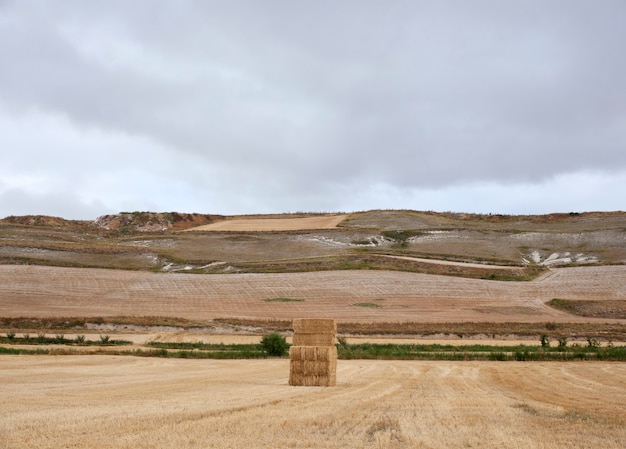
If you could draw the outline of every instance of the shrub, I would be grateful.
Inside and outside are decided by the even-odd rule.
[[[549,340],[547,335],[546,334],[542,334],[540,339],[542,348],[549,348]]]
[[[108,335],[100,335],[100,339],[101,343],[108,343],[110,340],[110,336]]]
[[[557,329],[557,324],[552,322],[549,322],[545,324],[546,329],[550,331],[553,331]]]
[[[15,332],[11,331],[7,332],[6,333],[6,337],[10,340],[12,341],[15,337]]]
[[[75,339],[76,343],[79,344],[84,344],[85,342],[85,335],[77,335]]]
[[[270,356],[276,356],[280,357],[285,355],[289,347],[289,345],[286,341],[285,337],[279,334],[275,333],[271,333],[263,336],[261,341],[261,345],[264,351]]]

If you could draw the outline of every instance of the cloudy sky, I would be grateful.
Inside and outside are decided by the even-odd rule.
[[[626,209],[626,1],[542,0],[481,1],[359,0],[141,1],[0,0],[0,216],[42,214],[89,220],[113,212],[143,210],[232,214],[308,211],[353,211],[380,208],[517,214]]]

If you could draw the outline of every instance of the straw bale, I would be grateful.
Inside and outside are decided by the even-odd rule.
[[[294,333],[315,333],[324,334],[331,333],[335,335],[337,331],[336,322],[334,319],[318,318],[301,318],[299,319],[294,319],[292,324],[293,326]]]
[[[289,384],[296,386],[336,386],[337,352],[336,347],[332,346],[292,346],[290,349],[290,367]]]
[[[294,330],[293,345],[290,349],[290,367],[289,384],[300,386],[329,386],[336,385],[337,351],[335,346],[336,328],[336,322],[332,319],[293,319],[293,326]]]
[[[324,386],[324,387],[336,385],[336,376],[334,373],[330,375],[320,375],[316,376],[312,375],[309,376],[295,373],[290,373],[289,384],[293,386]]]
[[[335,334],[329,333],[312,333],[296,332],[293,336],[293,345],[300,346],[328,346],[335,345]]]
[[[290,361],[301,361],[305,360],[310,361],[322,361],[329,362],[327,361],[337,360],[337,350],[335,346],[290,346]]]

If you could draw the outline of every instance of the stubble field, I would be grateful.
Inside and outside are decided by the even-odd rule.
[[[104,356],[0,356],[0,374],[3,380],[0,398],[0,446],[11,449],[40,448],[245,448],[460,448],[471,447],[498,448],[622,448],[626,438],[626,365],[617,363],[533,363],[377,361],[339,361],[337,387],[288,387],[288,360],[224,361],[152,359]]]

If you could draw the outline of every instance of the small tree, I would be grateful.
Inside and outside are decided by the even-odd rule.
[[[547,335],[546,334],[542,334],[541,337],[540,342],[541,340],[541,347],[543,348],[547,348],[550,346],[549,343],[549,339]]]
[[[277,333],[272,333],[263,336],[261,341],[261,345],[264,351],[270,356],[277,356],[279,357],[285,355],[289,347],[285,337]]]
[[[595,338],[589,337],[587,338],[588,346],[591,348],[596,348],[600,347],[600,341]]]

